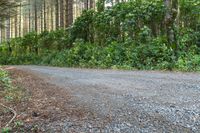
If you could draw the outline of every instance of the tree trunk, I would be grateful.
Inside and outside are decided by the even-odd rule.
[[[44,15],[43,14],[44,18],[44,30],[47,30],[46,17],[46,0],[44,0],[44,4],[43,2],[44,8],[43,6],[44,10],[43,8],[44,12],[43,13]]]
[[[53,6],[49,9],[51,9],[51,30],[54,30],[54,7]]]
[[[36,0],[35,1],[34,5],[35,9],[34,7],[35,13],[35,31],[37,34],[38,30],[38,24],[37,11],[37,4]]]
[[[9,17],[7,21],[7,39],[9,42],[10,38],[10,30],[11,20],[10,19],[12,18]],[[10,11],[9,14],[10,15]]]
[[[177,58],[178,43],[179,45],[178,40],[178,30],[177,26],[179,26],[179,18],[180,12],[179,1],[177,0],[164,0],[164,4],[167,10],[165,16],[165,25],[167,36],[168,42],[174,49],[174,56],[175,54],[177,60],[178,56]]]
[[[41,8],[40,15],[40,29],[42,33],[44,29],[44,22],[43,24],[44,20],[44,12],[43,14],[44,10],[42,6]]]
[[[170,0],[164,0],[164,4],[166,8],[165,18],[164,22],[165,24],[165,28],[168,41],[169,44],[172,44],[173,40],[172,33],[173,35],[172,31],[173,33],[172,29],[173,25],[172,14],[172,1]]]
[[[68,26],[71,26],[73,22],[73,0],[68,0],[68,10],[69,8],[68,13]]]
[[[56,6],[55,4],[56,8],[56,15],[55,20],[56,18],[55,22],[56,20],[56,29],[59,29],[59,0],[56,0]]]
[[[15,37],[18,37],[18,15],[16,15],[15,18],[15,23],[14,21],[15,25]]]
[[[64,28],[64,0],[60,0],[60,27],[63,28]]]
[[[28,21],[29,19],[29,23],[28,26],[29,24],[28,28],[28,32],[31,32],[31,11],[30,6],[29,8],[29,12],[28,10],[29,17]],[[31,5],[30,0],[29,1],[29,6]]]
[[[68,21],[69,9],[68,0],[65,0],[65,27],[67,28],[69,26]]]
[[[84,3],[84,9],[87,10],[88,10],[88,6],[89,0],[85,0]]]
[[[94,0],[90,0],[90,9],[94,8]]]
[[[22,5],[20,1],[20,6],[19,19],[19,37],[23,36],[22,35],[21,29],[22,29],[21,25],[22,21]]]

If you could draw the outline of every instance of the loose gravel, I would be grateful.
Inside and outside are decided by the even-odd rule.
[[[74,105],[81,107],[88,111],[87,117],[80,119],[74,119],[70,118],[52,122],[43,127],[44,130],[48,129],[49,132],[71,132],[95,132],[111,133],[109,132],[118,133],[139,133],[176,132],[180,133],[187,132],[200,132],[200,73],[161,72],[155,71],[129,71],[107,70],[60,68],[55,67],[33,66],[14,66],[18,69],[36,74],[45,79],[46,81],[63,88],[70,92],[73,98]]]

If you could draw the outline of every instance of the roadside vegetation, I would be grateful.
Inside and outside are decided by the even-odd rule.
[[[17,112],[12,108],[8,107],[11,105],[16,104],[20,102],[21,102],[21,100],[25,98],[25,93],[24,89],[19,88],[21,87],[17,87],[11,83],[13,82],[9,76],[8,72],[3,69],[0,66],[0,122],[1,120],[0,127],[0,132],[3,133],[8,133],[15,130],[16,131],[22,131],[23,122],[15,120],[17,116]]]
[[[1,92],[0,95],[2,97],[6,100],[9,101],[16,101],[14,102],[20,101],[23,96],[22,97],[23,93],[23,90],[17,87],[15,87],[13,86],[11,78],[9,76],[8,72],[4,70],[0,67],[0,92]]]
[[[61,29],[54,31],[43,31],[42,33],[38,34],[34,32],[29,33],[23,37],[18,37],[2,43],[0,47],[0,64],[32,64],[57,66],[76,67],[99,68],[116,68],[125,69],[170,70],[193,71],[200,71],[200,5],[200,1],[196,0],[185,0],[173,1],[169,6],[161,0],[139,0],[119,3],[109,8],[105,8],[102,1],[97,2],[97,11],[90,9],[84,11],[80,17],[78,17],[72,26],[66,29]]]

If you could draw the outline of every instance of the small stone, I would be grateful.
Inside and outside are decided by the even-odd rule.
[[[87,126],[91,129],[93,127],[90,125]]]
[[[34,117],[38,117],[39,115],[39,113],[35,112],[33,112],[32,115]]]
[[[132,125],[133,124],[127,123],[126,124],[127,126],[131,127]]]
[[[170,105],[170,108],[175,108],[175,106],[174,105]]]
[[[154,112],[159,113],[159,111],[157,110]]]
[[[120,132],[120,129],[116,127],[114,129],[115,132]]]

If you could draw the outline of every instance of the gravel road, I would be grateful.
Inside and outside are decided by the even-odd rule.
[[[135,133],[167,132],[200,132],[200,74],[190,73],[167,72],[149,71],[129,71],[86,69],[59,68],[55,67],[33,66],[16,66],[16,68],[39,75],[47,81],[63,88],[70,92],[73,97],[75,105],[87,109],[89,113],[88,117],[78,122],[75,120],[66,120],[58,124],[62,126],[62,132],[95,132],[102,132],[108,133],[112,132],[117,133]],[[52,123],[46,126],[53,127],[56,123]],[[82,126],[77,126],[78,124]]]

